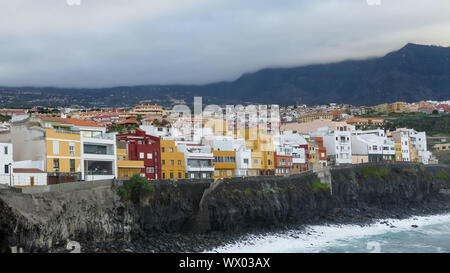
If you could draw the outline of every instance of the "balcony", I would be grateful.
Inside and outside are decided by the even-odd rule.
[[[214,166],[199,166],[201,167],[193,166],[187,166],[186,169],[187,172],[213,172],[215,170]]]

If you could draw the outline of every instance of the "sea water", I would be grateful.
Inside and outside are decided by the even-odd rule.
[[[295,230],[263,236],[249,235],[239,242],[214,249],[212,252],[227,253],[262,253],[266,252],[285,253],[371,253],[450,253],[450,214],[439,215],[415,217],[401,220],[389,219],[379,220],[374,224],[366,226],[350,225],[324,225],[308,226],[300,230]]]

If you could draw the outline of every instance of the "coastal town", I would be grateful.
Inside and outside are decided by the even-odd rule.
[[[252,113],[230,115],[224,111],[219,118],[205,113],[187,115],[175,107],[171,109],[155,104],[143,104],[128,108],[112,108],[90,109],[81,107],[55,108],[36,107],[29,109],[0,109],[0,148],[1,154],[0,183],[19,188],[83,181],[93,181],[109,179],[127,179],[137,174],[150,180],[199,179],[215,179],[254,176],[286,176],[333,166],[379,162],[416,162],[424,164],[437,164],[440,160],[434,156],[434,150],[441,152],[450,149],[450,145],[446,136],[432,138],[435,143],[430,150],[430,137],[427,132],[405,127],[391,128],[389,118],[412,114],[448,117],[449,101],[422,101],[415,103],[397,102],[371,106],[356,106],[341,104],[315,105],[265,106],[265,119],[261,113],[252,121]]]

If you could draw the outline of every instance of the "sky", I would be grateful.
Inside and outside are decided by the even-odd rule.
[[[129,85],[158,84],[202,84],[220,81],[231,81],[243,74],[270,67],[290,67],[318,63],[382,56],[391,51],[399,49],[409,42],[423,44],[450,46],[450,0],[208,0],[0,0],[0,86],[41,86],[93,88]]]

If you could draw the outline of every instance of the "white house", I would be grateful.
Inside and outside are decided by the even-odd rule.
[[[81,165],[82,179],[87,181],[109,179],[117,177],[117,162],[115,133],[106,134],[104,133],[98,134],[94,131],[83,131],[81,134]]]
[[[47,185],[47,174],[44,170],[44,161],[31,161],[31,160],[19,162],[13,162],[13,147],[12,143],[0,143],[0,184],[4,184],[9,185],[13,187],[27,187],[32,186]]]
[[[251,155],[251,150],[246,148],[245,141],[243,138],[234,139],[233,137],[227,136],[214,136],[212,145],[214,150],[229,151],[236,151],[236,163],[235,176],[248,176],[249,174],[248,170],[251,169],[252,164]]]
[[[27,187],[40,186],[47,185],[47,174],[45,171],[35,168],[13,168],[13,171],[12,186],[17,187]]]
[[[178,142],[177,140],[176,144],[179,152],[183,152],[184,154],[185,162],[186,178],[194,179],[207,178],[211,178],[214,171],[213,161],[214,157],[210,146],[204,146],[197,144],[185,142]]]
[[[323,144],[327,151],[327,155],[330,162],[337,165],[346,164],[352,164],[352,157],[351,134],[351,127],[338,126],[333,131],[330,127],[320,128],[319,127],[318,131],[311,133],[311,136],[323,136]]]
[[[171,136],[171,128],[167,127],[163,127],[150,125],[142,125],[138,127],[143,130],[149,135],[158,137],[162,139],[165,139]]]
[[[370,134],[361,134],[353,135],[351,139],[352,147],[352,155],[360,157],[361,156],[367,156],[367,161],[370,162],[395,161],[395,146],[393,141],[384,136],[379,136],[376,134]],[[355,163],[362,163],[360,162],[352,162]]]
[[[424,164],[429,164],[429,161],[431,157],[431,153],[427,149],[427,144],[426,133],[424,132],[418,132],[414,130],[411,130],[410,135],[411,145],[416,148],[416,149],[418,153],[419,161],[420,162]]]

